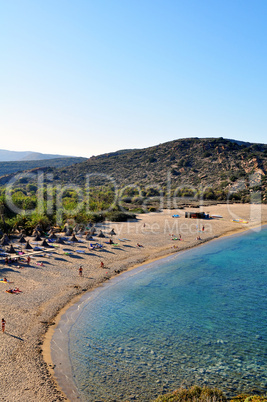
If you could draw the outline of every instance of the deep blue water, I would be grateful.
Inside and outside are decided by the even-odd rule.
[[[267,228],[258,233],[250,232],[217,240],[183,253],[147,265],[124,274],[86,296],[78,307],[74,307],[62,321],[65,325],[64,330],[66,342],[62,352],[69,355],[70,362],[65,364],[70,369],[81,400],[88,401],[124,401],[135,397],[139,401],[149,401],[161,393],[176,389],[183,384],[188,386],[194,384],[216,386],[229,395],[255,391],[264,392],[267,388],[267,268]],[[59,328],[55,336],[63,331]]]

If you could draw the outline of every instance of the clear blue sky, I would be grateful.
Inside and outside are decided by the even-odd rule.
[[[0,0],[0,42],[1,47],[0,114],[1,149],[30,151],[82,156],[89,156],[127,148],[142,148],[179,138],[194,137],[222,137],[254,142],[267,143],[267,0],[62,0]]]

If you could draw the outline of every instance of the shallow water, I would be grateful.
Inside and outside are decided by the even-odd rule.
[[[62,319],[53,339],[53,345],[62,344],[60,352],[54,346],[52,355],[57,365],[56,374],[62,387],[68,385],[74,401],[77,395],[84,401],[123,401],[130,400],[149,401],[164,392],[175,389],[183,384],[188,386],[194,384],[216,386],[229,395],[255,391],[264,392],[267,387],[267,303],[267,277],[266,260],[267,228],[258,233],[250,232],[213,241],[208,244],[139,268],[124,274],[84,297],[79,305],[72,307]],[[63,379],[62,372],[69,378]],[[65,344],[61,342],[64,334]]]

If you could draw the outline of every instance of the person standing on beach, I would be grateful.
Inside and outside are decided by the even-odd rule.
[[[6,322],[4,318],[2,318],[2,331],[4,334],[5,330],[5,326]]]
[[[79,276],[82,276],[83,274],[83,270],[82,266],[80,266],[79,271]]]

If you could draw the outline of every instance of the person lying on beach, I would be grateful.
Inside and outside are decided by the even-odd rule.
[[[137,242],[137,247],[144,247],[144,246],[138,243]]]
[[[0,282],[3,283],[14,283],[12,282],[6,278],[4,278],[2,279],[1,277]]]
[[[101,244],[97,243],[95,244],[90,244],[90,247],[87,247],[92,250],[94,249],[98,249],[103,247],[103,245]]]
[[[17,288],[11,289],[11,288],[5,291],[8,293],[21,293],[22,291],[20,289],[16,287]]]

